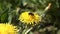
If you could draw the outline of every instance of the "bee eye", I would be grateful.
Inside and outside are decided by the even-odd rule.
[[[28,14],[34,16],[34,14],[32,13],[30,13]]]

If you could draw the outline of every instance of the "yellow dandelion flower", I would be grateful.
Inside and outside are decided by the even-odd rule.
[[[6,24],[0,23],[0,34],[17,34],[17,31],[16,26],[10,25],[11,24]]]
[[[23,23],[30,24],[35,24],[39,23],[40,20],[41,22],[41,15],[40,17],[37,13],[29,12],[24,12],[19,16],[19,20]]]

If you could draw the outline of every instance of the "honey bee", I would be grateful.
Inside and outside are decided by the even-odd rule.
[[[29,15],[34,16],[34,14],[30,12]]]

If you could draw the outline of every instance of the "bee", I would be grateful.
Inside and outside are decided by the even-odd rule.
[[[34,16],[34,14],[30,12],[29,15]]]

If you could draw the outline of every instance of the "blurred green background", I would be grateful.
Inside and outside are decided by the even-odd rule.
[[[55,33],[47,32],[47,33],[44,32],[44,33],[40,33],[40,34],[47,34],[50,33],[50,34],[60,34],[59,32],[60,32],[60,0],[0,0],[0,23],[11,23],[18,26],[20,26],[18,25],[19,24],[19,20],[18,20],[19,14],[21,14],[23,11],[31,11],[31,12],[36,12],[41,15],[44,14],[44,16],[42,17],[42,22],[44,22],[43,25],[41,28],[43,28],[44,29],[45,27],[48,27],[48,26],[53,26],[57,28],[57,31],[56,31],[57,33],[54,32]],[[49,10],[46,11],[45,13],[44,13],[44,10],[48,6],[49,3],[51,3],[51,6]],[[38,32],[37,34],[39,34]],[[36,31],[35,34],[36,34]],[[37,31],[37,30],[36,30]]]

